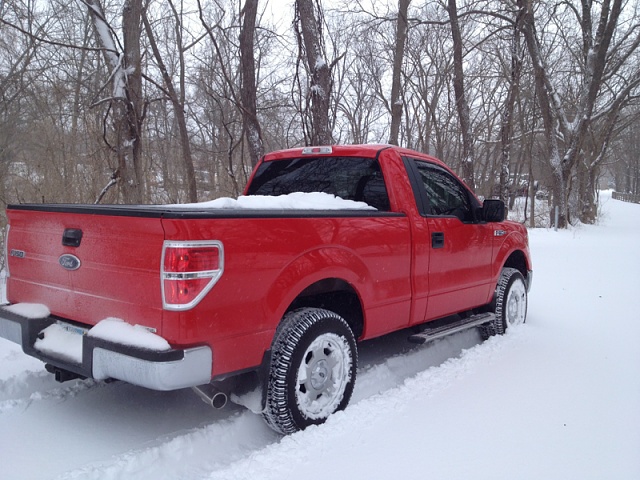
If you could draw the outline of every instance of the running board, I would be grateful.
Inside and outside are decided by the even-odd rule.
[[[408,340],[413,343],[422,344],[456,333],[469,329],[494,322],[495,318],[495,313],[482,313],[441,326],[432,328],[428,328],[422,332],[410,336]]]

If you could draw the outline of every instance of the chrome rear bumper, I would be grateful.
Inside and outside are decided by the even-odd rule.
[[[35,348],[36,340],[43,330],[62,319],[50,316],[42,318],[27,318],[0,307],[0,336],[21,346],[24,352],[60,370],[72,373],[76,376],[98,380],[115,379],[155,390],[168,391],[210,383],[212,367],[212,350],[207,346],[200,346],[192,348],[157,351],[121,344],[86,335],[82,335],[82,360],[78,362],[71,361],[66,357],[42,352]]]

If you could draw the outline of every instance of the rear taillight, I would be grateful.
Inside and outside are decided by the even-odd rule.
[[[194,307],[211,289],[221,276],[223,272],[224,258],[222,242],[216,241],[197,241],[187,242],[165,241],[163,246],[161,279],[162,283],[163,307],[168,310],[186,310]]]

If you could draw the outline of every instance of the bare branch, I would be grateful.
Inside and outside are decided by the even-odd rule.
[[[26,35],[38,42],[54,46],[71,49],[98,52],[109,52],[117,54],[118,53],[108,49],[95,47],[90,47],[74,45],[51,40],[35,35],[12,23],[0,17],[0,23],[1,23]]]

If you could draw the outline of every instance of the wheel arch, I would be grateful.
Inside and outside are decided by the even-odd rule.
[[[322,308],[333,311],[343,317],[352,329],[356,339],[362,335],[365,325],[364,298],[372,298],[372,278],[368,268],[355,253],[347,249],[332,247],[306,252],[288,265],[280,274],[266,296],[266,306],[270,319],[270,327],[275,331],[287,312],[303,307]]]
[[[527,261],[527,258],[522,250],[515,250],[508,256],[504,263],[503,268],[513,268],[519,270],[527,282],[529,274],[530,267]]]
[[[355,287],[345,280],[338,278],[326,278],[310,285],[301,292],[298,295],[288,307],[285,314],[290,311],[305,307],[310,308],[320,308],[332,311],[344,318],[347,323],[353,332],[356,339],[360,337],[364,331],[364,311],[361,299]]]
[[[520,272],[529,286],[531,279],[530,273],[532,269],[531,262],[526,235],[519,232],[512,232],[505,240],[500,247],[495,257],[493,264],[493,274],[494,284],[496,284],[503,268],[515,268]]]

